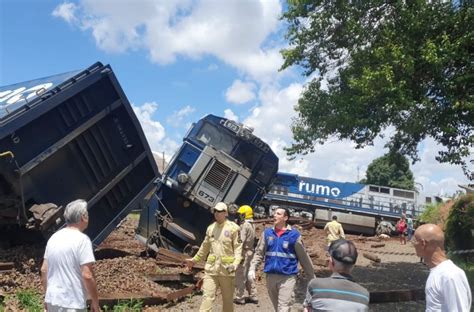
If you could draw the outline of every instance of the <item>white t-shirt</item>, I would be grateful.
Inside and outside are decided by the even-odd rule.
[[[431,269],[428,278],[425,289],[426,299],[426,311],[432,312],[436,311],[457,312],[470,311],[472,299],[471,291],[464,271],[458,267],[450,260],[445,260],[442,263]]]
[[[47,284],[47,289],[45,297],[45,302],[58,306],[75,309],[81,309],[86,308],[86,291],[82,281],[81,265],[95,262],[91,241],[88,236],[78,230],[70,228],[63,228],[51,236],[47,244],[44,257],[47,261],[48,265]]]

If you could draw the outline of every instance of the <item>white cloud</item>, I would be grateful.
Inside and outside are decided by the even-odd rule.
[[[140,106],[131,105],[141,125],[146,137],[152,151],[160,152],[164,151],[166,153],[167,157],[175,152],[179,146],[178,143],[168,138],[164,128],[160,122],[153,120],[153,115],[158,109],[158,105],[154,102],[147,102]]]
[[[439,163],[435,158],[438,154],[438,151],[440,147],[432,138],[426,140],[421,144],[421,148],[419,153],[420,161],[415,164],[412,169],[417,182],[421,184],[421,192],[427,195],[432,195],[451,196],[459,189],[458,184],[469,184],[467,177],[464,175],[460,166],[456,166],[444,163],[444,164]]]
[[[233,83],[227,90],[225,96],[226,94],[226,100],[231,103],[238,104],[242,104],[246,103],[255,99],[255,95],[254,90],[256,89],[256,85],[251,82],[243,82],[237,78]]]
[[[75,13],[78,7],[73,3],[64,2],[56,7],[52,13],[53,17],[58,17],[63,19],[68,23],[72,23],[77,22],[77,17],[76,19]]]
[[[254,128],[254,133],[266,141],[277,154],[280,160],[280,171],[293,173],[305,176],[341,181],[354,182],[364,177],[368,165],[376,158],[384,155],[387,151],[384,147],[386,139],[378,138],[374,141],[374,145],[361,149],[355,149],[354,143],[346,140],[342,141],[334,140],[321,146],[316,146],[316,153],[297,157],[293,160],[289,161],[283,148],[290,146],[293,141],[290,129],[292,118],[296,117],[296,113],[293,109],[302,91],[302,85],[294,83],[285,88],[264,87],[260,90],[259,97],[260,105],[253,108],[249,117],[243,122]],[[455,193],[459,189],[457,184],[466,184],[467,180],[464,176],[460,167],[446,164],[440,164],[434,159],[438,146],[431,139],[423,144],[420,155],[421,160],[412,167],[416,182],[423,184],[426,195],[442,195]],[[394,129],[386,129],[385,138],[389,138]]]
[[[174,127],[179,127],[183,126],[184,122],[183,122],[185,118],[196,111],[196,109],[195,108],[188,105],[181,109],[172,113],[172,115],[167,118],[167,123],[173,126]]]
[[[316,147],[316,153],[289,161],[283,148],[293,142],[290,128],[292,118],[296,116],[294,109],[303,87],[298,82],[283,86],[279,85],[280,78],[287,73],[277,72],[283,61],[279,51],[284,45],[282,37],[269,37],[281,30],[282,24],[278,19],[282,12],[282,4],[277,0],[244,1],[238,0],[219,1],[213,0],[194,1],[190,0],[163,1],[153,0],[118,1],[113,0],[80,0],[75,4],[66,2],[56,7],[52,14],[92,34],[98,47],[107,52],[122,52],[141,49],[147,51],[152,62],[159,64],[170,64],[182,57],[198,60],[206,56],[211,56],[222,62],[235,68],[243,81],[235,82],[226,92],[227,101],[234,103],[257,102],[244,122],[255,129],[255,133],[269,143],[280,158],[280,170],[308,176],[345,181],[353,181],[364,176],[368,163],[385,153],[383,140],[377,139],[374,146],[355,151],[353,143],[346,141],[337,141]],[[413,167],[416,179],[430,195],[455,192],[458,184],[467,182],[459,167],[439,164],[434,158],[438,147],[435,143],[427,141],[420,148],[421,161]],[[179,145],[168,138],[161,123],[154,121],[152,116],[158,106],[154,103],[148,103],[134,108],[142,124],[152,149],[172,151]],[[190,112],[190,108],[175,112],[174,118],[183,120]],[[239,117],[231,110],[227,108],[224,112],[226,117],[234,119]],[[218,68],[218,64],[210,64],[207,69],[214,70]]]
[[[282,11],[282,6],[278,0],[243,1],[237,0],[218,1],[214,0],[191,1],[187,0],[168,1],[148,0],[123,1],[105,0],[99,1],[83,0],[79,2],[76,25],[85,31],[91,31],[98,47],[104,51],[116,53],[139,49],[147,50],[152,61],[159,64],[173,63],[179,55],[197,60],[206,55],[212,55],[259,81],[270,79],[275,75],[282,62],[282,58],[279,52],[280,47],[274,46],[270,49],[262,48],[268,36],[278,30],[280,26],[278,18]],[[67,15],[57,15],[69,22]],[[62,4],[54,10],[59,12]]]
[[[224,112],[224,117],[228,119],[233,120],[238,122],[239,118],[231,109],[225,109]]]

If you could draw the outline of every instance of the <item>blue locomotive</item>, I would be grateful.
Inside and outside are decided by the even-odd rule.
[[[330,220],[333,215],[337,215],[339,220],[345,224],[345,228],[360,232],[372,233],[376,226],[376,221],[384,218],[388,220],[396,220],[404,213],[417,217],[425,207],[420,202],[416,191],[381,186],[347,182],[339,182],[328,180],[312,178],[279,172],[276,177],[271,190],[265,197],[263,203],[268,207],[276,204],[288,207],[298,211],[308,211],[312,213],[314,219],[324,222]]]
[[[269,191],[278,169],[278,158],[268,145],[252,133],[252,129],[234,121],[208,114],[192,126],[184,138],[182,146],[175,154],[161,177],[156,180],[157,191],[149,196],[142,210],[136,237],[151,248],[164,247],[179,250],[185,250],[199,245],[204,237],[206,228],[214,220],[211,210],[217,202],[223,201],[235,208],[244,204],[255,206],[259,203],[263,195]]]

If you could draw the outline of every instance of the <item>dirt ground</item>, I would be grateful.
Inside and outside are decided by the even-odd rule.
[[[170,292],[189,285],[165,285],[150,281],[146,276],[153,274],[183,272],[184,268],[178,267],[166,267],[158,265],[155,259],[143,256],[144,247],[134,240],[134,232],[137,222],[137,218],[129,216],[102,244],[96,251],[97,262],[95,268],[100,296],[153,296],[159,293]],[[411,244],[402,245],[394,238],[379,243],[368,240],[362,240],[359,236],[347,235],[349,239],[354,241],[359,251],[359,257],[353,273],[355,280],[371,291],[410,289],[423,288],[428,274],[426,266],[420,263]],[[40,291],[39,267],[45,246],[23,246],[0,250],[0,262],[15,262],[15,268],[12,272],[0,273],[0,296],[14,293],[20,289],[35,289]],[[315,264],[325,259],[325,242],[322,229],[310,228],[301,228],[305,245],[314,262],[317,277],[324,277],[330,275],[326,268]],[[201,293],[197,292],[178,301],[150,307],[145,307],[143,311],[197,311],[202,298]],[[236,305],[236,311],[273,311],[266,291],[264,274],[260,273],[260,279],[257,285],[259,304]],[[411,302],[384,304],[371,304],[370,311],[423,311],[424,301]],[[298,282],[295,294],[295,303],[291,311],[301,311],[306,289],[307,281],[301,278]],[[362,255],[369,252],[381,258],[381,263],[374,263]],[[6,311],[19,311],[17,303],[7,302]],[[215,311],[222,311],[219,295]],[[384,247],[373,249],[370,245],[384,243]],[[261,224],[257,227],[261,231],[265,226]]]

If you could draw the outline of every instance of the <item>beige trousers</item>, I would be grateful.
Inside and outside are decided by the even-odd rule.
[[[271,274],[267,274],[266,278],[268,293],[274,308],[275,312],[289,312],[294,299],[294,290],[296,283],[296,275]]]
[[[232,276],[211,276],[206,274],[203,280],[202,291],[203,289],[203,300],[200,307],[199,312],[210,312],[214,310],[214,304],[216,297],[217,288],[220,288],[222,296],[223,302],[223,312],[234,312],[233,297],[235,287],[235,278]]]
[[[253,255],[253,250],[247,250],[242,261],[238,266],[235,275],[236,295],[236,299],[244,299],[245,294],[245,290],[247,290],[250,298],[257,299],[257,293],[255,283],[255,281],[248,280],[247,276],[252,259]]]

